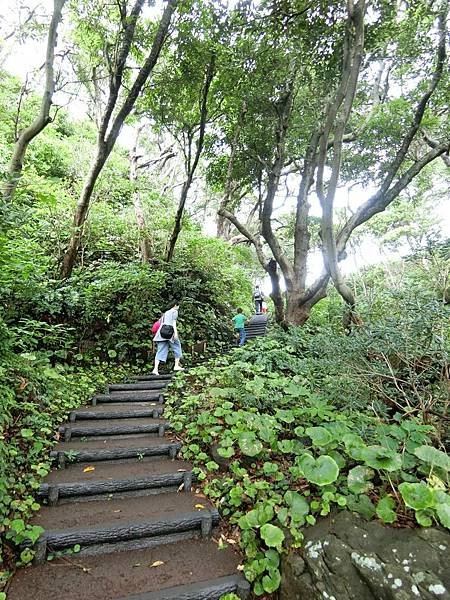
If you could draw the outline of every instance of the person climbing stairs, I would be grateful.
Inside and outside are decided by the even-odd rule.
[[[71,411],[68,422],[59,428],[59,441],[50,453],[56,467],[39,487],[38,498],[42,506],[31,522],[45,529],[36,543],[34,565],[17,571],[9,587],[8,600],[217,600],[224,594],[234,592],[241,600],[249,597],[251,587],[238,568],[241,558],[231,547],[221,550],[212,538],[220,520],[218,511],[203,495],[196,493],[192,464],[178,458],[181,444],[172,433],[170,425],[164,417],[164,401],[171,375],[141,375],[126,383],[109,385],[107,392],[93,397],[90,405]],[[252,319],[248,326],[248,336],[265,335],[267,322],[262,315]]]

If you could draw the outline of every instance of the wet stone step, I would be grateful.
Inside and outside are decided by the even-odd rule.
[[[214,541],[204,540],[186,540],[178,542],[176,546],[169,544],[150,549],[115,553],[96,556],[70,557],[19,570],[12,581],[8,594],[8,600],[130,600],[134,597],[144,594],[157,593],[162,595],[152,597],[160,599],[216,600],[223,594],[203,596],[202,588],[210,590],[211,584],[219,579],[230,577],[242,582],[244,578],[236,570],[239,563],[239,556],[230,551],[219,550]],[[196,595],[186,595],[188,586],[197,586]],[[176,589],[178,595],[173,595]]]

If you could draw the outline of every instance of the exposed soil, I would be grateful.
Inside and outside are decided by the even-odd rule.
[[[96,462],[90,466],[94,466],[94,471],[83,472],[87,465],[78,463],[71,465],[64,469],[56,470],[52,471],[46,479],[46,483],[86,482],[90,481],[128,479],[149,476],[156,474],[176,472],[180,470],[186,471],[191,469],[192,465],[187,462],[179,460],[170,460],[169,458],[157,460],[145,460],[145,457],[141,462],[136,459],[129,459],[127,462],[110,464],[108,461]]]
[[[43,506],[37,515],[33,518],[32,523],[50,530],[58,529],[83,528],[109,523],[128,522],[136,522],[150,519],[170,517],[179,514],[200,510],[200,504],[204,508],[210,507],[205,498],[199,499],[194,494],[179,492],[181,493],[167,493],[149,496],[130,497],[122,499],[103,500],[88,502],[79,502],[54,506]]]
[[[167,437],[160,438],[151,434],[140,434],[127,437],[105,437],[99,436],[98,439],[85,441],[77,439],[67,443],[63,442],[58,443],[54,448],[55,451],[70,451],[68,450],[81,451],[87,449],[102,449],[125,448],[141,448],[155,446],[171,442]]]
[[[49,562],[41,566],[24,569],[18,572],[13,581],[8,594],[8,600],[114,600],[128,595],[147,592],[190,583],[203,581],[235,573],[240,557],[229,550],[221,551],[213,541],[188,540],[172,545],[164,545],[157,548],[91,557],[72,557],[68,559]],[[162,565],[151,567],[156,561],[162,561]],[[89,572],[83,572],[84,567]]]
[[[147,402],[128,402],[124,402],[99,404],[99,405],[81,409],[74,411],[75,413],[80,412],[89,412],[94,414],[98,414],[115,412],[120,413],[121,411],[128,410],[126,411],[134,410],[138,411],[140,410],[151,411],[152,407],[151,403]],[[154,403],[154,408],[161,407],[161,404],[157,402]]]
[[[131,418],[108,420],[99,419],[94,421],[82,421],[69,425],[79,429],[81,426],[87,433],[85,434],[89,435],[89,429],[96,429],[101,427],[106,429],[110,427],[112,428],[122,426],[142,425],[149,424],[149,425],[168,424],[167,419],[154,419],[150,417],[142,417],[140,418]]]

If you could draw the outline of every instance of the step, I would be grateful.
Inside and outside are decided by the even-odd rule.
[[[101,394],[97,395],[92,398],[92,405],[95,406],[100,403],[135,402],[140,402],[144,401],[156,403],[156,402],[161,403],[164,401],[164,396],[158,391],[146,391],[142,392],[125,392],[110,394]]]
[[[144,391],[151,390],[158,390],[163,389],[167,387],[168,381],[142,381],[140,382],[136,383],[114,384],[110,384],[107,391],[112,392],[135,391],[140,390]]]
[[[135,376],[133,379],[137,381],[168,381],[168,382],[172,379],[173,375],[174,374],[163,374],[155,375],[151,373],[150,374],[144,375]]]
[[[218,578],[208,581],[198,583],[183,585],[147,593],[128,595],[117,600],[220,600],[224,595],[233,593],[242,600],[245,600],[250,597],[251,588],[250,584],[243,575],[237,574]]]
[[[133,418],[149,418],[158,419],[163,412],[163,408],[159,403],[154,406],[141,402],[120,403],[108,405],[103,404],[92,407],[72,411],[69,415],[69,421],[73,422],[89,420],[116,419]]]
[[[118,439],[109,437],[86,441],[77,440],[66,443],[58,443],[50,453],[50,457],[57,462],[59,467],[62,468],[71,463],[101,461],[114,460],[135,459],[151,456],[168,456],[175,459],[182,443],[169,441],[147,435],[137,435],[131,437]]]
[[[165,493],[157,495],[72,503],[69,508],[64,504],[42,508],[32,520],[32,524],[45,528],[36,545],[36,563],[43,562],[48,553],[72,548],[76,544],[81,546],[78,556],[91,555],[152,547],[190,537],[208,537],[219,520],[218,510],[212,507],[203,498],[201,504],[194,494]]]
[[[84,437],[114,435],[125,435],[149,433],[155,433],[160,437],[164,437],[166,430],[170,428],[170,424],[165,420],[149,418],[127,418],[123,419],[116,419],[112,421],[103,419],[85,423],[77,424],[70,424],[59,426],[59,434],[64,437],[64,441],[68,442],[75,437]]]
[[[38,494],[39,498],[47,500],[51,506],[60,502],[73,501],[74,497],[78,501],[91,500],[93,496],[128,494],[133,493],[143,495],[177,490],[186,492],[190,491],[193,478],[192,471],[192,465],[184,461],[171,461],[165,460],[153,461],[144,460],[119,464],[102,462],[87,466],[89,470],[85,472],[86,466],[77,464],[70,465],[65,469],[53,470],[41,485]]]
[[[222,579],[230,577],[245,586],[245,580],[236,569],[240,561],[240,556],[229,549],[220,550],[212,540],[185,540],[177,543],[176,548],[169,544],[150,549],[92,556],[79,557],[74,555],[17,571],[11,583],[8,594],[8,600],[115,600],[132,598],[144,594],[161,594],[153,597],[158,599],[197,600],[215,600],[220,597],[215,591],[206,596],[203,590],[218,586],[218,580],[222,580],[222,586],[228,583]],[[192,595],[192,590],[187,590],[188,586],[197,586],[196,595]],[[159,566],[151,567],[156,561],[161,561]]]

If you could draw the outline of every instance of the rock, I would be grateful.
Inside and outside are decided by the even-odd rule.
[[[450,600],[450,533],[439,529],[397,529],[386,527],[376,522],[368,522],[348,511],[342,511],[318,522],[314,527],[306,529],[303,549],[288,554],[282,561],[282,578],[278,600]]]

